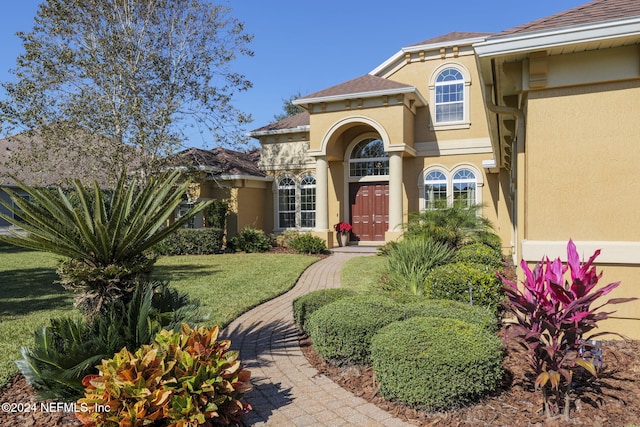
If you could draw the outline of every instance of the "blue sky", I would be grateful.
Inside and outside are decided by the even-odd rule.
[[[232,10],[232,14],[245,23],[247,32],[255,35],[251,46],[255,53],[255,57],[239,59],[233,67],[253,81],[253,88],[237,97],[236,106],[253,115],[254,121],[246,130],[258,128],[273,121],[273,116],[281,112],[283,100],[296,93],[308,94],[368,73],[403,47],[454,31],[473,32],[497,32],[586,3],[589,0],[544,0],[529,2],[509,0],[459,0],[455,2],[427,0],[325,0],[321,1],[287,0],[223,0]],[[0,16],[0,82],[13,78],[7,71],[14,67],[16,57],[21,51],[21,43],[14,33],[30,30],[40,0],[22,0],[3,3],[3,12]],[[198,136],[186,145],[202,146],[203,142]]]

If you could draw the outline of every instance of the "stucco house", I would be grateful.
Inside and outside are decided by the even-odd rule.
[[[598,260],[606,269],[605,280],[623,282],[615,296],[640,295],[640,229],[636,202],[640,193],[631,180],[640,161],[640,2],[633,0],[596,0],[582,6],[495,34],[454,32],[405,47],[368,74],[293,101],[306,112],[249,132],[261,145],[260,169],[274,180],[264,202],[264,227],[269,233],[290,229],[307,230],[325,239],[330,247],[337,243],[332,225],[342,220],[353,224],[352,244],[371,244],[398,239],[410,212],[456,203],[484,204],[482,214],[493,222],[507,252],[516,260],[540,261],[544,255],[566,257],[566,243],[571,237],[585,258],[599,248],[603,251]],[[640,339],[640,303],[623,304],[606,326]]]

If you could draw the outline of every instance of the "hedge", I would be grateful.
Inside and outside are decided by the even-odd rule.
[[[321,307],[310,316],[308,323],[308,331],[315,349],[320,356],[336,365],[349,364],[364,365],[370,363],[370,346],[371,338],[384,326],[403,318],[405,314],[402,305],[397,303],[390,299],[379,295],[368,295],[343,298]]]
[[[324,289],[311,292],[295,299],[292,304],[294,317],[295,322],[299,329],[305,333],[309,334],[308,321],[310,316],[317,310],[322,307],[339,299],[350,296],[353,296],[353,292],[349,290],[340,288],[333,289]]]
[[[496,389],[500,384],[503,374],[501,364],[503,353],[500,339],[492,333],[478,326],[454,319],[416,317],[404,321],[391,323],[374,336],[371,342],[371,358],[376,378],[380,385],[380,393],[388,400],[398,400],[429,410],[445,410],[460,407]]]
[[[501,281],[490,267],[479,265],[458,262],[437,267],[431,270],[425,279],[425,296],[434,299],[448,299],[486,307],[496,313],[500,311],[502,301],[504,294],[501,288]]]
[[[455,256],[455,261],[470,264],[482,264],[487,265],[495,269],[500,269],[502,265],[502,257],[501,253],[483,243],[478,242],[463,246],[457,252]]]
[[[170,235],[164,240],[157,245],[153,247],[153,251],[161,255],[191,255],[214,254],[219,253],[221,250],[224,233],[223,229],[213,228],[200,228],[198,229],[181,229]]]

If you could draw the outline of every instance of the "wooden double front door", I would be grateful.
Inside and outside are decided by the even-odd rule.
[[[350,211],[350,217],[353,228],[352,233],[352,240],[361,241],[384,241],[385,237],[385,233],[388,229],[389,221],[389,187],[388,183],[351,183],[349,187]]]

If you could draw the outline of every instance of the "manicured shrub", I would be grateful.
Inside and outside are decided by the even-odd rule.
[[[224,230],[217,228],[201,228],[199,229],[181,229],[169,236],[162,242],[154,247],[152,250],[161,255],[193,255],[214,254],[219,253],[222,247],[222,242],[224,234]]]
[[[400,401],[430,410],[443,410],[460,407],[496,389],[503,376],[501,364],[503,352],[500,339],[492,333],[478,326],[454,319],[416,317],[400,322],[395,322],[385,327],[373,337],[371,345],[371,358],[375,376],[380,385],[380,392],[387,399]]]
[[[185,295],[159,282],[150,282],[139,286],[133,293],[130,301],[126,302],[119,300],[108,305],[105,312],[90,322],[83,318],[69,318],[51,319],[50,324],[34,331],[34,346],[21,348],[21,359],[15,362],[20,371],[43,399],[76,399],[81,396],[84,388],[81,382],[85,375],[96,372],[95,365],[102,359],[110,357],[125,346],[132,349],[151,342],[154,335],[164,328],[174,328],[184,322],[198,322],[206,319],[199,310],[199,302],[191,300]]]
[[[487,265],[496,269],[500,269],[502,262],[502,254],[493,248],[482,243],[477,242],[462,246],[457,252],[455,256],[455,261],[470,264],[482,264]]]
[[[323,289],[311,292],[297,298],[293,302],[293,309],[294,319],[296,324],[300,330],[308,334],[309,333],[308,324],[309,317],[318,309],[326,305],[339,299],[353,295],[353,292],[349,290],[340,288],[336,288],[332,289]]]
[[[264,231],[250,227],[245,227],[240,233],[228,240],[228,248],[233,251],[240,251],[250,253],[264,252],[272,248],[271,238],[264,233]]]
[[[276,235],[275,236],[275,241],[277,246],[282,247],[289,248],[291,240],[297,237],[302,233],[296,230],[286,230]]]
[[[372,337],[383,327],[392,322],[403,318],[404,312],[401,305],[385,297],[377,295],[367,295],[343,298],[321,307],[310,316],[308,322],[308,330],[316,350],[320,356],[337,365],[346,364],[368,364],[370,360],[370,352],[369,348]]]
[[[401,241],[389,248],[388,268],[389,268],[388,284],[391,288],[410,292],[419,295],[424,295],[424,282],[427,275],[430,270],[435,267],[449,262],[453,259],[455,251],[444,243],[440,243],[429,239],[409,238]]]
[[[86,386],[85,397],[78,400],[78,407],[90,408],[88,412],[77,412],[77,417],[86,425],[119,425],[123,426],[162,425],[190,426],[203,425],[239,425],[242,415],[251,409],[249,404],[241,402],[243,395],[251,389],[250,372],[243,368],[238,358],[238,351],[228,351],[231,344],[229,340],[217,341],[218,327],[193,329],[183,323],[181,334],[164,330],[157,334],[152,344],[143,346],[133,353],[124,348],[112,358],[104,360],[98,367],[99,374],[85,377],[82,382]]]
[[[305,233],[297,236],[290,240],[289,247],[299,253],[306,254],[324,254],[328,252],[325,241],[318,237],[307,233]]]
[[[502,254],[502,242],[499,236],[494,233],[487,231],[477,233],[473,238],[473,241],[484,244],[494,249],[497,253]]]
[[[453,319],[464,321],[481,327],[491,331],[497,331],[499,324],[497,317],[493,312],[484,307],[456,301],[443,299],[439,300],[431,299],[421,296],[406,295],[406,297],[395,297],[394,300],[402,304],[404,311],[404,319],[415,317],[431,317]]]
[[[457,262],[432,269],[427,276],[425,282],[425,295],[430,298],[437,299],[449,299],[486,307],[494,312],[498,312],[504,299],[504,293],[501,288],[501,282],[491,268],[480,265]]]

